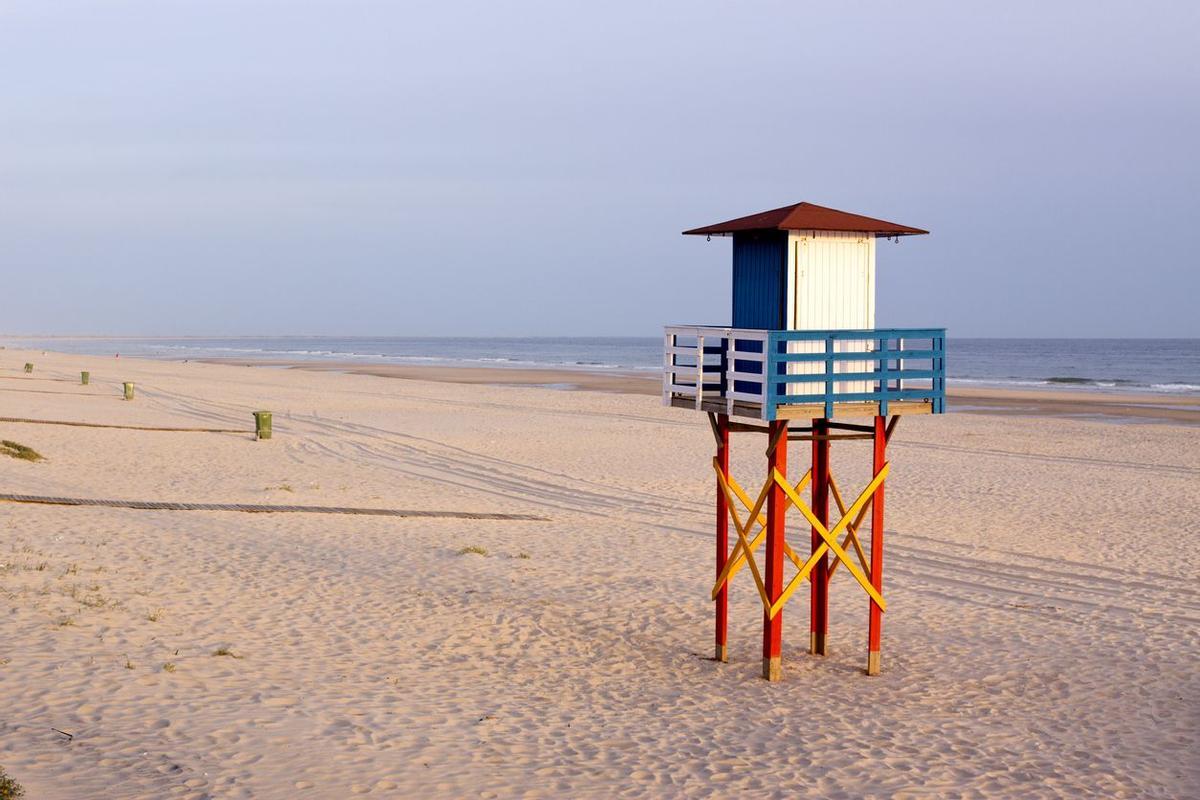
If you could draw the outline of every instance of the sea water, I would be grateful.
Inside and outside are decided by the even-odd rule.
[[[655,372],[661,369],[663,340],[658,337],[490,337],[486,338],[281,336],[275,337],[160,338],[34,337],[0,338],[8,347],[174,360],[216,358],[251,360],[296,360],[448,366],[479,366],[522,368],[561,368],[607,371]],[[946,368],[951,384],[1091,390],[1200,394],[1200,339],[989,339],[947,338]]]

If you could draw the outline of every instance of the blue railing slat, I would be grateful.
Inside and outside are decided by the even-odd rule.
[[[941,373],[935,370],[907,370],[901,371],[893,369],[885,372],[890,379],[928,379],[940,377]],[[832,380],[836,382],[853,381],[876,381],[880,379],[882,369],[871,372],[843,372],[833,373]],[[824,382],[828,379],[825,373],[815,373],[811,374],[791,374],[779,377],[779,381],[786,384],[801,383],[815,383]],[[873,360],[860,358],[860,362]]]
[[[847,329],[845,330],[800,330],[772,331],[771,336],[778,336],[777,341],[818,341],[830,338],[838,340],[860,340],[869,341],[881,339],[927,339],[944,337],[945,329]]]
[[[808,394],[798,394],[776,395],[777,405],[790,405],[820,403],[824,401],[824,392]],[[889,391],[889,400],[931,399],[940,396],[941,392],[925,389],[910,389],[898,390],[894,389]],[[846,402],[875,401],[880,399],[880,393],[873,391],[868,392],[848,392],[835,394],[835,402]]]
[[[826,372],[824,409],[825,417],[829,418],[833,416],[834,388],[834,380],[833,376],[836,371],[834,359],[836,338],[831,334],[826,338],[825,345],[825,351],[826,357],[825,368]]]
[[[889,350],[885,351],[847,352],[838,352],[833,354],[833,361],[852,361],[877,360],[885,356],[895,359],[899,358],[912,359],[926,359],[937,355],[941,351],[933,350]],[[785,363],[820,362],[827,360],[826,354],[820,353],[782,353],[778,355],[778,360]]]

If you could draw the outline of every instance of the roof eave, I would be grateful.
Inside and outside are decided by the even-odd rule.
[[[910,228],[890,230],[857,230],[845,227],[818,227],[808,226],[801,228],[772,227],[768,228],[740,228],[732,229],[716,226],[717,227],[701,228],[683,231],[681,235],[729,236],[738,233],[762,232],[769,231],[773,232],[791,230],[811,230],[831,232],[838,231],[869,234],[879,237],[891,237],[921,235],[928,235],[929,231],[920,229]]]

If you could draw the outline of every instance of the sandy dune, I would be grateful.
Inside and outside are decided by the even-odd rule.
[[[245,434],[145,431],[0,423],[0,437],[33,447],[46,458],[37,464],[0,456],[0,493],[190,502],[307,504],[537,514],[545,522],[76,508],[0,503],[0,764],[38,800],[45,798],[537,797],[792,796],[1188,797],[1200,795],[1200,427],[964,414],[902,420],[892,449],[883,676],[864,677],[867,600],[844,570],[833,578],[831,656],[806,656],[808,602],[800,596],[785,611],[784,681],[759,680],[760,605],[744,572],[733,592],[729,665],[711,663],[712,440],[704,419],[639,395],[439,383],[309,371],[91,358],[0,350],[0,416],[170,427],[240,428]],[[832,464],[843,485],[860,486],[870,465],[867,446],[839,442]],[[734,471],[747,486],[761,479],[763,441],[744,434],[734,439]],[[251,410],[275,411],[275,439],[253,442]],[[120,380],[137,381],[136,401],[119,400]],[[78,370],[91,369],[92,386],[78,386]],[[793,472],[808,453],[794,444]],[[793,521],[792,541],[809,538]]]

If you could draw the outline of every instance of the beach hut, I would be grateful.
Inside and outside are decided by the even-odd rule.
[[[875,328],[876,240],[926,234],[924,230],[804,202],[686,231],[685,235],[732,238],[732,309],[730,326],[670,326],[665,329],[663,403],[706,413],[715,438],[716,506],[715,658],[727,661],[728,583],[747,566],[763,604],[763,677],[781,678],[782,608],[807,581],[810,588],[810,653],[823,656],[828,650],[828,582],[841,566],[869,597],[867,674],[879,674],[883,610],[883,522],[887,443],[901,415],[944,413],[944,328],[884,329]],[[861,438],[873,442],[873,478],[858,495],[843,494],[829,463],[832,441]],[[768,478],[753,496],[729,474],[730,442],[732,433],[765,433]],[[811,467],[797,479],[788,472],[788,443],[792,441],[811,442]],[[809,546],[803,555],[786,540],[787,511],[809,531]],[[858,535],[869,512],[871,537],[866,548]],[[830,499],[835,503],[839,519],[830,523]],[[731,524],[737,540],[728,547]],[[785,583],[785,565],[794,568]]]

